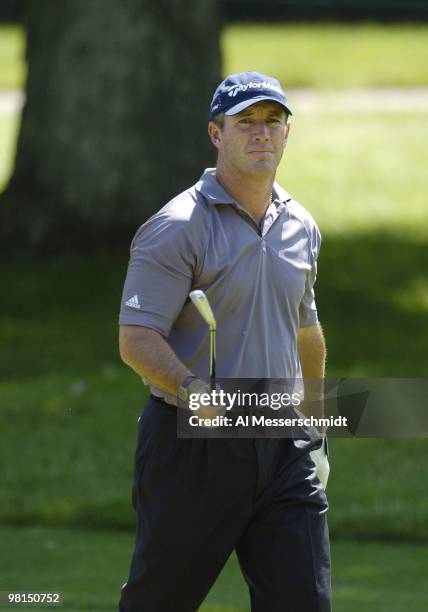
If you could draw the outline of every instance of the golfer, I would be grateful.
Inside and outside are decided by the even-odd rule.
[[[207,134],[218,153],[216,168],[206,169],[197,183],[165,205],[138,230],[133,240],[120,313],[120,351],[122,359],[151,387],[151,396],[140,417],[134,474],[133,501],[137,517],[136,543],[128,579],[122,589],[119,612],[196,612],[232,553],[235,549],[244,578],[248,586],[252,612],[330,612],[330,559],[325,488],[328,463],[322,438],[181,438],[177,436],[177,400],[185,401],[191,393],[208,390],[209,355],[207,326],[188,297],[191,290],[204,290],[217,321],[217,378],[324,378],[325,344],[315,305],[314,286],[321,235],[311,215],[274,181],[289,136],[291,111],[284,91],[276,79],[253,71],[228,76],[213,93]]]

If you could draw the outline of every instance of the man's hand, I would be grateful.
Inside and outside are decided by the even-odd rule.
[[[330,469],[328,457],[328,451],[327,440],[324,436],[323,439],[322,444],[320,448],[310,452],[310,456],[314,463],[315,463],[317,475],[325,491],[329,475]]]
[[[212,402],[212,394],[211,385],[200,379],[194,379],[188,387],[189,397],[188,407],[196,416],[202,419],[212,419],[217,416],[223,416],[226,412],[226,407],[221,405],[214,405]],[[203,425],[206,427],[213,427],[206,421]],[[220,391],[220,387],[217,385],[216,391]]]

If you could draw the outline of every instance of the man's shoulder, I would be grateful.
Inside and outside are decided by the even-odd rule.
[[[306,229],[310,233],[314,232],[314,231],[319,233],[319,230],[315,220],[311,213],[301,204],[296,200],[284,189],[275,182],[275,189],[280,200],[286,204],[286,209],[291,217],[300,222]]]
[[[316,222],[314,218],[310,212],[302,205],[297,201],[291,198],[287,205],[290,214],[304,225],[309,231],[313,231],[314,229],[318,229]]]
[[[209,208],[207,204],[193,185],[174,197],[142,224],[137,230],[133,240],[132,246],[139,245],[150,240],[157,244],[166,244],[172,241],[186,242],[195,240],[199,242],[204,240],[204,228],[208,227]]]
[[[168,219],[172,222],[194,223],[206,217],[209,213],[209,208],[207,203],[196,188],[196,184],[175,196],[164,205],[158,212],[153,215],[152,219],[159,218]]]
[[[209,208],[205,200],[197,190],[195,184],[187,189],[175,196],[164,205],[141,225],[138,231],[140,233],[155,227],[175,232],[190,231],[194,228],[198,230],[205,224],[209,215]]]

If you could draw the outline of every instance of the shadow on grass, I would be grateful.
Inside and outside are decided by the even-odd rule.
[[[428,372],[428,252],[427,243],[407,241],[381,234],[374,234],[366,236],[326,237],[321,252],[319,263],[319,276],[316,290],[319,313],[327,337],[329,357],[328,362],[329,375],[403,377],[425,377]]]

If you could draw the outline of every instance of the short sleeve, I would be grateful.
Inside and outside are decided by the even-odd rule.
[[[192,239],[192,222],[184,216],[177,218],[166,207],[150,219],[138,230],[132,242],[130,258],[122,296],[119,324],[142,325],[155,330],[167,337],[187,298],[192,284],[193,275],[197,259],[198,241]]]
[[[308,233],[309,237],[309,255],[311,263],[311,267],[307,274],[306,279],[305,290],[299,309],[300,327],[308,327],[314,325],[318,322],[317,307],[316,307],[314,287],[317,276],[317,261],[321,244],[321,234],[314,221],[312,223]]]

